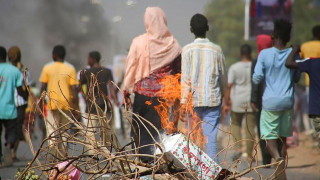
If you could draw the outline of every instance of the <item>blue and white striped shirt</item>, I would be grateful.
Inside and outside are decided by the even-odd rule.
[[[23,98],[23,97],[19,95],[17,89],[15,89],[15,103],[16,107],[23,106],[23,105],[27,105],[28,103],[28,101]],[[24,72],[20,70],[20,71],[22,75],[23,78],[24,76],[23,80],[22,84],[24,85],[26,82],[27,86],[29,86],[33,83],[29,72],[27,70],[26,75],[25,77],[24,74]]]

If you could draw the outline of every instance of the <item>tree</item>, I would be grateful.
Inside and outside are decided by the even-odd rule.
[[[206,15],[208,18],[210,29],[208,33],[208,37],[216,43],[220,45],[226,57],[226,62],[228,66],[235,62],[239,60],[240,56],[239,53],[239,49],[242,44],[246,43],[251,45],[253,49],[253,57],[256,57],[256,46],[254,40],[245,41],[243,37],[244,37],[244,15],[245,1],[241,0],[211,0],[208,4],[206,8]],[[292,41],[288,44],[295,43],[300,44],[311,39],[312,37],[311,30],[314,25],[319,24],[320,20],[320,15],[319,6],[315,0],[295,0],[293,4],[293,34]]]
[[[208,19],[209,23],[210,29],[208,33],[208,37],[214,42],[220,45],[223,51],[226,58],[227,67],[240,59],[239,51],[241,44],[245,43],[249,43],[254,48],[254,41],[244,41],[244,9],[245,5],[244,1],[236,0],[211,0],[208,5],[206,9],[206,15]]]
[[[295,0],[293,6],[293,35],[291,43],[300,44],[304,42],[312,39],[312,33],[311,31],[313,26],[318,25],[320,25],[320,3],[315,0]]]

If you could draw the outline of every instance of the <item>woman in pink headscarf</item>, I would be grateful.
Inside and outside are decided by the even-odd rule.
[[[127,59],[126,66],[126,71],[124,79],[124,87],[126,102],[130,107],[131,105],[130,94],[135,94],[133,108],[133,112],[141,116],[153,124],[161,133],[161,121],[159,116],[154,107],[159,104],[157,93],[163,86],[159,84],[159,80],[166,76],[180,72],[181,64],[181,49],[179,44],[169,31],[165,14],[161,8],[157,7],[148,7],[145,12],[144,21],[146,31],[147,32],[133,39]],[[139,120],[134,121],[131,134],[135,139],[136,146],[138,147],[151,144],[151,145],[140,149],[140,154],[153,154],[154,151],[153,146],[154,141],[148,131],[157,139],[157,132],[147,123],[142,124]],[[145,157],[141,157],[142,162],[147,162],[152,161],[152,158]],[[151,105],[145,103],[147,102],[152,102]]]

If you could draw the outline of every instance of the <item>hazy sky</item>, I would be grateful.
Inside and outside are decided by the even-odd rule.
[[[72,39],[74,35],[79,35],[79,31],[86,21],[85,17],[89,14],[95,14],[79,4],[86,0],[61,0],[54,3],[48,3],[55,0],[0,0],[0,45],[8,48],[14,45],[18,45],[22,52],[22,60],[24,65],[29,68],[33,79],[37,82],[44,64],[52,61],[51,54],[53,44],[48,41],[61,44],[68,36]],[[209,0],[87,0],[88,2],[97,3],[102,7],[104,19],[100,17],[94,20],[86,19],[95,24],[87,28],[96,29],[99,34],[94,34],[96,38],[100,36],[109,35],[107,41],[100,45],[92,45],[92,42],[82,42],[82,44],[74,43],[71,49],[70,44],[64,44],[67,48],[67,54],[66,59],[75,65],[79,69],[84,68],[87,63],[87,52],[94,50],[99,50],[103,56],[102,60],[104,64],[111,65],[114,54],[126,54],[133,38],[145,32],[143,20],[145,9],[149,6],[158,6],[162,8],[166,14],[169,28],[171,32],[179,42],[182,47],[193,40],[193,37],[189,30],[189,22],[191,17],[196,13],[203,13],[206,5]],[[55,7],[55,15],[42,8],[42,4],[47,4],[55,4],[63,7]],[[59,27],[58,38],[52,37],[47,34],[52,34],[56,27]],[[107,23],[106,29],[101,28],[99,25]],[[80,57],[73,58],[72,54],[78,55]],[[65,17],[62,23],[61,17]]]
[[[189,30],[190,29],[189,22],[191,17],[196,13],[204,13],[205,6],[209,0],[128,0],[106,0],[100,2],[104,8],[107,18],[110,22],[111,29],[111,34],[117,37],[119,42],[119,49],[115,50],[116,53],[120,53],[128,49],[133,38],[140,34],[144,33],[145,29],[143,21],[144,14],[146,7],[153,6],[158,6],[162,8],[166,14],[169,28],[171,32],[179,42],[181,46],[183,46],[192,41],[194,37],[192,35]],[[130,6],[126,4],[133,2],[135,4]]]

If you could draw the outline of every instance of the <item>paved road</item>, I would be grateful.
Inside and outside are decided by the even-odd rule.
[[[310,154],[306,154],[304,151],[308,146],[302,144],[299,148],[293,149],[289,149],[289,165],[287,170],[287,174],[288,180],[320,180],[320,170],[319,159],[320,153],[314,155]],[[22,142],[19,149],[18,154],[18,158],[22,161],[15,162],[13,167],[7,168],[0,168],[0,176],[2,180],[10,179],[14,179],[14,175],[16,174],[18,168],[23,168],[32,158],[32,154],[29,148],[29,146],[26,142]],[[264,179],[272,174],[273,170],[272,168],[266,169],[268,168],[263,168],[258,171],[262,176],[263,180]],[[248,177],[252,177],[255,179],[260,179],[257,173],[252,172],[245,176]],[[247,164],[243,162],[238,168],[238,172],[243,170],[247,168]],[[40,138],[32,139],[35,147],[39,146],[40,142]],[[230,155],[227,156],[227,161],[230,162]],[[37,137],[40,137],[40,134],[36,133]],[[307,159],[303,158],[304,154]],[[314,157],[315,159],[311,158]],[[303,147],[306,146],[306,148]],[[222,157],[219,158],[222,159]]]

